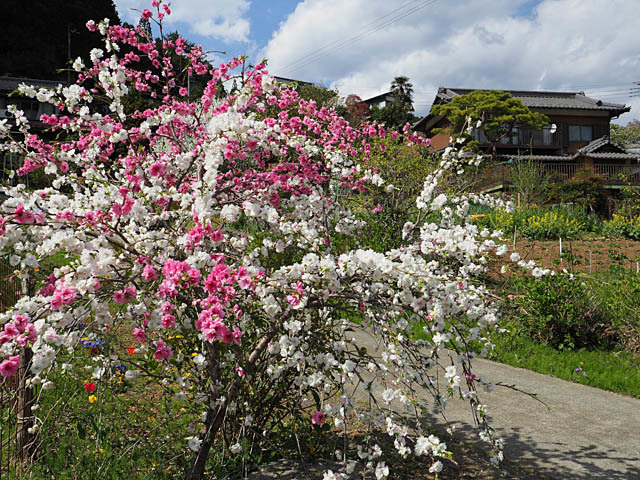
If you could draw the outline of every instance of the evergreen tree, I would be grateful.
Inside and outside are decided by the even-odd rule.
[[[510,93],[497,90],[476,90],[464,95],[455,96],[449,103],[434,106],[431,111],[434,114],[443,116],[451,123],[450,132],[454,138],[463,137],[468,140],[474,128],[481,128],[488,142],[492,156],[496,158],[496,146],[502,139],[511,135],[515,127],[528,127],[538,130],[549,124],[549,119],[544,114],[533,112],[518,99],[514,98]],[[473,141],[468,144],[473,147],[477,146],[477,142]]]

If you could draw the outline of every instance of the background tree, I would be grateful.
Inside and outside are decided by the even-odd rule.
[[[382,108],[375,106],[371,108],[371,115],[370,119],[382,123],[391,128],[403,126],[407,123],[414,123],[418,118],[413,114],[414,110],[413,103],[413,86],[407,76],[399,76],[394,78],[390,86],[391,92],[396,96],[398,100],[394,102],[389,102]]]
[[[612,142],[622,147],[627,148],[632,146],[636,146],[640,144],[640,120],[635,120],[631,121],[625,126],[615,124],[611,124],[610,136]]]
[[[87,62],[90,51],[94,48],[104,48],[99,35],[89,32],[85,25],[88,20],[109,17],[112,26],[121,22],[112,0],[31,0],[27,1],[15,0],[3,0],[0,6],[0,30],[6,40],[0,43],[0,75],[7,76],[67,80],[67,73],[58,70],[71,67],[68,63],[70,46],[70,58],[74,59],[80,56]]]
[[[533,112],[520,101],[507,92],[496,90],[477,90],[464,95],[454,97],[450,103],[434,106],[431,111],[435,114],[444,116],[451,124],[451,132],[454,138],[462,136],[468,141],[473,133],[473,128],[481,128],[485,135],[493,158],[496,158],[496,146],[500,140],[512,134],[514,127],[528,127],[539,130],[550,123],[548,117],[538,112]],[[467,144],[473,148],[477,148],[478,142],[472,140]]]
[[[394,128],[403,126],[407,123],[413,124],[417,119],[417,117],[407,110],[406,106],[400,103],[389,102],[384,107],[380,108],[376,106],[371,107],[370,119],[379,123],[383,123],[390,128]]]
[[[407,112],[414,112],[413,103],[413,86],[408,77],[404,76],[395,77],[391,84],[391,91],[398,96],[400,100],[400,104],[404,106],[407,110]]]
[[[316,84],[304,83],[298,85],[297,90],[301,97],[306,100],[314,100],[319,107],[333,105],[338,97],[338,93],[336,90],[330,89],[322,85]]]

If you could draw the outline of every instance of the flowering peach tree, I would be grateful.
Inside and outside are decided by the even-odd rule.
[[[448,149],[416,200],[417,218],[404,226],[401,247],[388,251],[371,250],[360,232],[364,225],[342,198],[372,191],[390,195],[395,187],[366,165],[372,139],[385,137],[384,127],[369,123],[355,128],[337,114],[301,98],[294,89],[277,86],[262,64],[246,69],[241,58],[211,69],[201,61],[204,52],[180,39],[155,42],[143,30],[111,25],[107,20],[87,26],[105,37],[105,50],[92,50],[90,65],[75,61],[76,84],[49,90],[22,85],[20,93],[55,106],[57,113],[40,117],[48,131],[35,133],[20,110],[13,109],[14,121],[0,121],[1,151],[25,157],[19,176],[41,168],[52,180],[46,188],[7,187],[0,208],[0,247],[23,277],[52,257],[63,258],[31,295],[23,296],[12,309],[0,315],[0,379],[11,377],[22,367],[29,368],[32,384],[55,390],[50,374],[69,367],[59,359],[87,360],[71,353],[101,339],[111,339],[91,357],[93,380],[84,387],[92,394],[103,375],[117,366],[130,383],[144,377],[158,385],[158,392],[179,400],[198,422],[183,446],[194,452],[188,478],[203,478],[210,449],[223,435],[232,454],[242,454],[248,438],[269,439],[284,417],[304,418],[311,428],[345,427],[353,420],[385,429],[400,454],[429,457],[431,472],[442,470],[441,458],[449,455],[444,442],[427,432],[421,414],[435,405],[443,411],[451,395],[469,399],[473,419],[499,460],[501,445],[488,425],[476,389],[493,385],[472,373],[473,352],[491,348],[487,333],[497,327],[498,309],[478,279],[490,255],[507,251],[496,244],[497,233],[477,230],[468,216],[469,203],[490,200],[442,193],[438,181],[449,173],[464,170],[465,158]],[[394,469],[383,462],[378,444],[361,445],[354,459],[343,458],[345,472],[327,472],[325,478],[340,478],[357,460],[381,479]],[[209,73],[211,77],[200,100],[190,103],[181,75]],[[149,109],[127,112],[125,98],[133,90],[149,96]],[[242,88],[220,100],[219,85],[232,78],[238,78]],[[160,22],[168,7],[153,0],[154,13],[145,9],[142,17]],[[372,334],[381,347],[378,353],[361,347],[361,333]],[[425,140],[406,129],[398,134],[407,144],[423,144]],[[175,71],[171,55],[188,59],[187,71]],[[20,365],[24,346],[34,353],[28,365]],[[150,70],[139,68],[144,59]]]

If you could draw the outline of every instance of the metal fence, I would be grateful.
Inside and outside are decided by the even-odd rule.
[[[31,360],[31,352],[29,348],[24,348],[21,353],[21,367],[17,375],[10,377],[0,377],[0,480],[10,480],[22,478],[25,473],[34,452],[34,443],[35,439],[30,430],[33,423],[32,418],[33,392],[28,383],[29,374],[28,367]],[[14,275],[14,270],[5,259],[0,258],[0,311],[4,311],[12,306],[20,297],[23,293],[22,284]]]
[[[547,175],[554,175],[556,180],[571,180],[579,169],[585,169],[602,178],[606,185],[640,185],[640,165],[608,164],[597,163],[591,165],[580,163],[558,162],[538,163],[542,172]],[[470,180],[476,189],[483,190],[499,189],[504,190],[510,184],[513,173],[514,164],[496,164],[477,171],[471,174]]]
[[[0,258],[0,312],[7,310],[9,308],[16,303],[22,294],[22,283],[14,276],[14,270],[10,265],[6,259]]]

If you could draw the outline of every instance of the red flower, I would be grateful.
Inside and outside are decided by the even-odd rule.
[[[84,386],[85,390],[89,393],[93,393],[95,391],[96,385],[96,384],[92,382],[87,382],[89,383],[85,383]]]
[[[135,348],[133,347],[128,347],[126,350],[127,353],[130,354],[134,354],[135,352]]]

